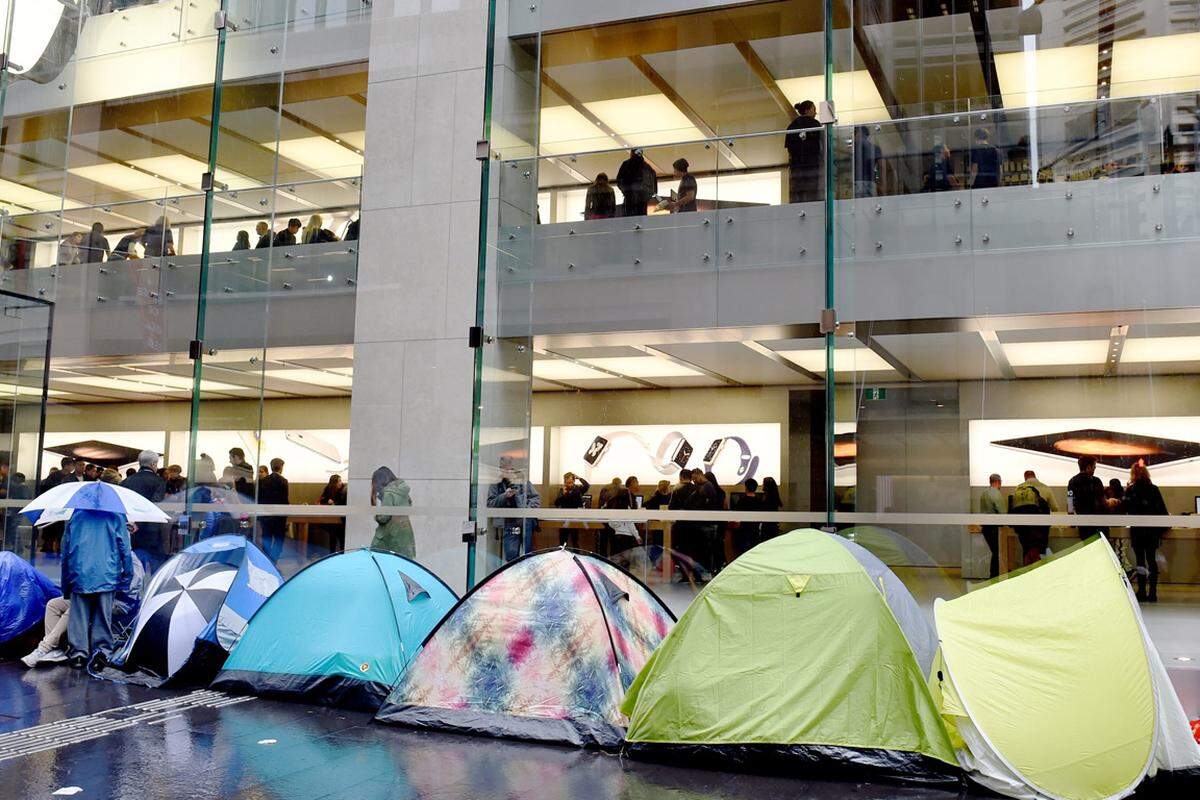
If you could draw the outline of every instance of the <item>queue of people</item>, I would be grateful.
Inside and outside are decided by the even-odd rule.
[[[1153,482],[1148,468],[1141,460],[1131,465],[1128,482],[1124,484],[1114,477],[1107,485],[1095,476],[1097,459],[1086,454],[1077,460],[1078,472],[1067,484],[1067,513],[1073,515],[1100,516],[1108,514],[1166,516],[1168,512],[1161,491]],[[982,514],[1015,514],[1046,515],[1059,513],[1061,508],[1052,490],[1040,481],[1034,470],[1026,470],[1021,481],[1006,498],[1001,491],[1002,477],[998,474],[990,474],[988,487],[981,493],[977,510]],[[1136,596],[1139,601],[1154,603],[1158,601],[1158,549],[1168,528],[1160,526],[1132,526],[1130,530],[1130,540],[1135,559]],[[1013,525],[1019,541],[1024,566],[1029,566],[1042,559],[1048,550],[1051,524]],[[999,576],[1000,525],[981,525],[981,532],[990,551],[989,578]],[[1077,526],[1079,538],[1086,539],[1097,534],[1109,534],[1109,526],[1086,524]]]
[[[95,221],[89,231],[68,234],[59,241],[55,264],[65,266],[177,255],[172,229],[166,216],[160,216],[153,224],[126,231],[112,247],[103,224]],[[359,238],[360,218],[356,217],[348,223],[341,239],[326,226],[322,215],[313,213],[305,224],[298,218],[291,218],[283,228],[274,232],[266,221],[259,221],[255,227],[255,237],[253,241],[248,230],[236,231],[233,251],[300,245],[321,244],[342,241],[355,241]],[[11,269],[29,268],[32,258],[31,241],[15,240],[6,248],[5,267]]]
[[[768,476],[761,485],[752,477],[744,481],[739,492],[728,494],[711,471],[682,469],[676,486],[663,479],[650,491],[643,490],[637,477],[614,477],[592,497],[593,485],[580,476],[568,471],[551,505],[557,509],[584,509],[594,507],[607,510],[657,510],[772,512],[784,508],[777,481]],[[676,562],[687,579],[702,580],[720,571],[728,561],[780,532],[778,523],[752,522],[676,522],[670,526],[676,554],[684,556]],[[502,459],[500,480],[489,488],[487,506],[497,508],[540,508],[541,495],[514,467],[511,459]],[[611,558],[639,546],[661,547],[661,542],[652,542],[646,522],[631,520],[611,520],[598,530],[597,552]],[[538,528],[535,520],[514,518],[500,521],[504,557],[507,562],[534,550],[533,536]],[[580,547],[580,533],[589,526],[581,520],[564,520],[558,530],[558,545]]]

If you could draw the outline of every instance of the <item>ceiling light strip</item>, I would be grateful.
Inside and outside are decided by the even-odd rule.
[[[729,377],[672,354],[666,351],[647,345],[635,345],[634,348],[648,355],[663,359],[687,369],[693,370],[730,386],[742,386],[743,384]]]
[[[755,340],[742,340],[741,344],[754,352],[771,360],[783,367],[800,374],[814,382],[823,383],[824,377],[799,365]]]
[[[612,377],[631,382],[647,388],[660,389],[665,387],[643,379],[634,377],[569,356],[549,349],[545,350],[534,350],[574,364],[578,366],[608,375]]]

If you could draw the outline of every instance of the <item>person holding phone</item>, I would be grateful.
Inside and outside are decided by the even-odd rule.
[[[563,485],[553,503],[555,508],[577,509],[583,508],[585,504],[584,498],[590,487],[589,481],[568,471],[563,477]],[[580,524],[575,521],[568,520],[563,522],[559,534],[559,546],[567,545],[569,539],[572,547],[577,547],[577,533],[571,529]]]
[[[522,471],[517,469],[511,456],[502,456],[499,460],[500,480],[489,487],[487,505],[493,508],[541,508],[541,498],[535,488],[525,479]],[[506,562],[514,560],[523,553],[532,553],[535,519],[509,518],[500,520],[503,554]]]

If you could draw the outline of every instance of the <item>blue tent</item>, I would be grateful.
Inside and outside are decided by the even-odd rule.
[[[256,614],[212,685],[216,689],[352,708],[376,710],[431,630],[455,604],[458,596],[433,573],[413,561],[390,552],[362,549],[332,555],[313,563],[292,577]]]
[[[37,571],[27,562],[12,552],[0,552],[0,646],[18,639],[42,623],[47,602],[51,599],[61,596],[59,589],[47,578]]]
[[[122,648],[109,661],[111,668],[102,673],[107,677],[126,680],[135,675],[135,682],[156,686],[167,683],[206,683],[220,668],[228,652],[245,629],[249,619],[284,580],[258,547],[241,536],[217,536],[194,544],[172,557],[155,573],[146,590],[132,632]]]

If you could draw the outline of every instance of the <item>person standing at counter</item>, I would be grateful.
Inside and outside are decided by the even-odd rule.
[[[1094,475],[1097,461],[1093,456],[1086,455],[1078,458],[1079,473],[1068,482],[1068,513],[1082,515],[1100,515],[1108,512],[1108,504],[1105,495],[1104,483]],[[1081,540],[1096,534],[1108,534],[1108,528],[1096,526],[1078,526],[1078,533]]]
[[[95,222],[92,226],[84,242],[83,255],[84,263],[97,263],[107,261],[110,253],[110,247],[104,233],[103,223]]]
[[[1052,503],[1052,495],[1046,486],[1038,481],[1034,470],[1025,470],[1024,481],[1016,487],[1008,499],[1008,513],[1015,514],[1048,515],[1055,509]],[[1037,562],[1048,547],[1050,526],[1046,524],[1014,526],[1023,552],[1023,565],[1028,566]]]
[[[760,540],[761,523],[756,521],[738,520],[732,523],[734,530],[734,547],[735,557],[753,548]],[[732,497],[730,503],[730,510],[751,513],[761,512],[763,508],[763,496],[758,493],[759,484],[755,479],[749,478],[744,481],[744,493]]]
[[[1142,602],[1158,603],[1157,590],[1159,573],[1157,561],[1157,550],[1168,528],[1158,527],[1131,527],[1131,541],[1136,559],[1137,599]],[[1152,481],[1148,468],[1140,461],[1130,469],[1131,480],[1125,491],[1121,510],[1130,515],[1151,515],[1166,516],[1168,512],[1160,490]],[[1150,586],[1147,594],[1147,577]]]
[[[643,503],[643,508],[654,510],[668,508],[671,500],[671,485],[669,481],[664,479],[658,482],[655,493]]]
[[[144,253],[147,258],[177,255],[173,243],[173,237],[166,215],[159,217],[151,227],[146,230],[141,239],[141,243],[144,249]]]
[[[584,497],[590,488],[589,482],[571,472],[563,474],[563,484],[553,503],[554,508],[567,509],[582,509],[585,504]],[[567,545],[569,539],[572,547],[577,547],[577,535],[571,528],[575,526],[575,521],[564,521],[559,532],[559,546]]]
[[[994,473],[989,476],[989,486],[983,490],[979,502],[979,514],[1004,514],[1004,500],[1000,490],[1002,480],[999,474]],[[982,535],[990,551],[989,578],[999,577],[999,526],[984,524],[981,528]]]

